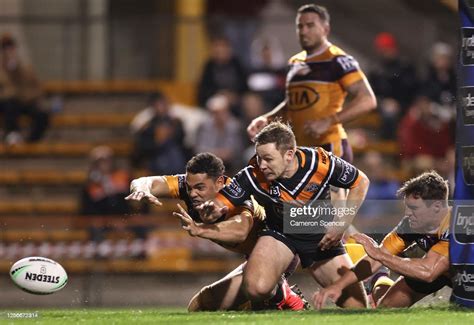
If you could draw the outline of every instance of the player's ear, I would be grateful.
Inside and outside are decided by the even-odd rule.
[[[327,22],[325,25],[324,23],[324,27],[325,35],[328,36],[330,32],[330,26]]]
[[[436,213],[438,213],[442,208],[442,202],[438,200],[433,202],[433,207]]]
[[[216,185],[223,187],[225,183],[225,179],[223,175],[219,176],[216,180]]]
[[[294,157],[296,150],[294,149],[290,149],[285,152],[284,158],[289,161],[291,161]]]

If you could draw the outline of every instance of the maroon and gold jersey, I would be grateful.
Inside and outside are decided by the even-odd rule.
[[[317,139],[304,133],[304,125],[307,121],[325,118],[340,112],[347,94],[345,89],[356,82],[366,78],[355,59],[336,46],[330,44],[324,51],[308,56],[304,50],[289,59],[289,70],[287,77],[286,107],[283,113],[284,118],[292,124],[298,145],[306,146],[318,146],[347,138],[346,133],[341,123],[331,126],[327,132]]]
[[[257,241],[257,234],[263,226],[263,220],[265,217],[263,209],[251,198],[237,209],[219,219],[215,223],[221,222],[226,220],[231,216],[239,214],[249,217],[252,223],[252,228],[245,241],[237,244],[232,244],[215,241],[214,242],[227,249],[234,252],[246,255],[250,254]],[[202,222],[199,213],[193,208],[192,201],[187,191],[186,178],[185,174],[178,174],[180,175],[164,176],[164,177],[169,189],[169,195],[173,198],[180,199],[184,201],[187,207],[188,213],[195,222]],[[231,183],[231,178],[225,176],[225,184],[227,185]]]
[[[294,205],[310,204],[320,200],[330,200],[330,185],[342,188],[354,188],[360,181],[361,177],[357,168],[319,147],[317,148],[298,147],[296,154],[299,165],[298,171],[290,178],[267,181],[254,158],[250,162],[248,166],[240,171],[233,179],[231,183],[220,191],[217,198],[231,209],[240,206],[253,195],[258,204],[264,207],[266,215],[266,225],[271,229],[283,234],[283,213],[285,204]],[[296,238],[304,238],[304,240],[315,240],[320,239],[320,234],[290,235]]]
[[[409,223],[408,217],[403,218],[396,228],[385,237],[381,245],[393,255],[399,255],[408,247],[413,244],[417,245],[426,252],[433,251],[443,256],[448,257],[449,255],[449,225],[451,213],[448,213],[442,221],[436,233],[421,234],[412,230]]]

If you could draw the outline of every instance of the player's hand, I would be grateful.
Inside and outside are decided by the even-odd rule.
[[[137,190],[133,189],[131,194],[126,197],[125,196],[125,200],[137,201],[146,200],[150,203],[154,204],[158,206],[162,206],[162,204],[157,197],[156,197],[148,191],[144,190]]]
[[[196,207],[196,209],[200,215],[201,218],[203,222],[208,223],[212,223],[219,219],[220,218],[229,211],[226,205],[220,208],[212,201],[206,201],[206,202]]]
[[[179,210],[179,212],[173,212],[173,215],[177,217],[181,220],[182,228],[187,231],[188,231],[189,235],[193,236],[199,236],[200,232],[200,230],[199,225],[194,222],[194,221],[183,207],[178,203],[177,206]]]
[[[342,229],[335,227],[331,227],[327,229],[326,233],[323,237],[318,246],[322,251],[329,249],[334,246],[338,244],[342,238],[344,234],[344,230],[340,230]]]
[[[364,234],[358,233],[357,234],[353,234],[352,236],[357,243],[361,244],[364,248],[368,256],[372,258],[372,259],[379,260],[381,256],[382,252],[378,244],[370,237]]]
[[[253,141],[255,137],[268,123],[268,118],[263,116],[261,116],[252,120],[252,121],[247,128],[247,133],[251,141]]]
[[[311,120],[306,122],[304,126],[304,132],[314,138],[318,138],[319,137],[323,134],[327,132],[327,131],[333,123],[330,117],[328,117],[323,119],[317,120]]]
[[[339,287],[332,285],[330,287],[324,288],[319,291],[315,292],[313,296],[313,302],[315,309],[319,310],[323,308],[323,306],[329,297],[329,299],[334,303],[338,300],[342,293],[342,291]]]

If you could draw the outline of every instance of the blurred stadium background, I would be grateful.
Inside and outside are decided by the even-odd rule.
[[[294,25],[296,8],[309,1],[273,0],[246,0],[234,1],[199,0],[0,0],[0,34],[14,38],[22,61],[31,63],[38,75],[43,93],[38,105],[49,114],[50,124],[40,141],[28,142],[24,133],[32,121],[24,117],[20,121],[21,130],[13,137],[2,128],[0,148],[0,307],[153,305],[183,306],[199,288],[216,280],[243,260],[208,241],[188,236],[171,215],[177,202],[166,199],[160,209],[138,206],[122,207],[118,199],[125,196],[130,178],[166,172],[166,168],[152,163],[159,153],[138,150],[135,144],[142,134],[131,126],[133,118],[147,106],[151,93],[161,92],[170,100],[170,117],[179,119],[183,126],[184,138],[176,140],[186,157],[198,148],[196,133],[201,123],[215,117],[203,107],[207,98],[200,86],[205,63],[217,51],[212,41],[218,37],[227,39],[244,73],[244,86],[233,89],[236,98],[230,114],[223,117],[225,123],[231,120],[240,126],[241,140],[232,145],[238,155],[228,159],[229,168],[234,170],[244,163],[241,153],[250,144],[243,134],[243,129],[252,117],[270,109],[274,100],[283,97],[281,78],[286,59],[299,51]],[[453,177],[452,123],[454,114],[454,92],[446,94],[452,84],[442,89],[443,93],[427,94],[434,54],[445,55],[451,66],[455,64],[458,23],[456,1],[444,0],[324,0],[316,3],[326,6],[330,12],[332,29],[330,40],[354,56],[368,75],[382,76],[395,84],[405,77],[397,72],[408,73],[403,67],[412,67],[416,74],[416,81],[409,98],[397,98],[405,89],[390,95],[372,84],[381,103],[386,99],[394,99],[398,108],[395,119],[390,119],[390,107],[379,107],[377,111],[348,124],[349,138],[356,155],[355,163],[371,177],[374,187],[371,199],[393,199],[396,188],[403,180],[420,170],[435,168],[451,181]],[[8,269],[17,259],[33,255],[46,256],[61,262],[70,275],[70,282],[64,290],[50,297],[31,296],[15,288],[8,277]],[[413,152],[403,147],[405,138],[396,134],[408,112],[415,111],[418,95],[426,95],[437,126],[430,141],[443,143],[443,152]],[[127,187],[117,182],[110,205],[125,209],[125,214],[116,209],[93,210],[87,205],[96,203],[91,183],[96,162],[104,155],[108,155],[127,182]],[[402,58],[402,69],[386,72],[377,51],[384,47],[395,47]],[[369,223],[382,220],[381,226],[388,232],[397,222],[398,216],[383,216],[381,209],[368,209],[358,222]],[[308,277],[297,274],[295,278],[308,296],[316,286]],[[270,48],[272,64],[264,66],[264,47]],[[446,126],[447,132],[439,131]]]

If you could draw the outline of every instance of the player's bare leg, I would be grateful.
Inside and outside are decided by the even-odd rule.
[[[353,264],[348,255],[349,254],[344,254],[325,260],[316,262],[309,267],[309,271],[313,277],[322,287],[326,287],[334,283],[353,267]],[[336,303],[339,307],[348,308],[366,308],[368,303],[367,297],[361,281],[344,289],[341,296]]]
[[[426,294],[416,292],[408,286],[404,278],[400,277],[395,283],[394,285],[390,287],[386,294],[378,301],[377,307],[384,308],[394,308],[409,307],[426,296]]]
[[[233,310],[250,309],[250,303],[241,289],[243,269],[246,263],[243,263],[234,270],[218,281],[201,289],[191,300],[188,306],[188,312],[199,311]]]
[[[293,252],[283,243],[270,236],[261,236],[258,240],[251,254],[244,272],[243,283],[243,287],[249,299],[253,301],[260,301],[272,298],[275,293],[277,284],[280,280],[282,275],[292,261],[294,256]]]

